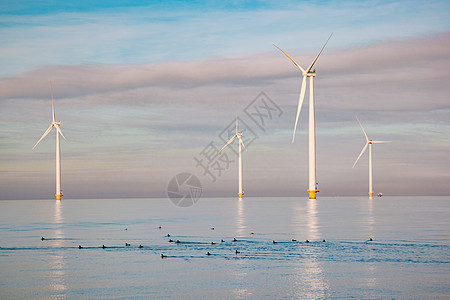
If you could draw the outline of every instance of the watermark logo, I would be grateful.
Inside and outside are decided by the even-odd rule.
[[[198,201],[201,196],[202,192],[202,187],[199,179],[194,175],[190,173],[179,173],[170,180],[168,186],[168,196],[171,201],[177,206],[182,207],[188,207],[194,205]]]
[[[237,161],[238,152],[237,148],[238,144],[238,139],[236,139],[227,147],[221,151],[222,147],[236,134],[236,120],[234,117],[223,130],[219,134],[216,138],[212,140],[197,154],[193,158],[198,174],[214,183],[227,171],[231,169],[232,164]],[[238,130],[242,133],[241,137],[247,151],[266,131],[267,126],[274,122],[282,116],[283,112],[279,106],[263,92],[260,92],[257,97],[246,106],[243,110],[243,114],[238,114]],[[196,203],[200,198],[202,191],[201,183],[197,177],[190,173],[180,173],[171,179],[168,186],[168,195],[171,201],[178,207],[189,207]]]
[[[282,116],[283,112],[279,106],[263,92],[261,92],[244,110],[245,114],[264,132],[267,130],[265,128],[269,120],[271,121]]]

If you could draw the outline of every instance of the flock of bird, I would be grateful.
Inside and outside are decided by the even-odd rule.
[[[182,244],[182,242],[181,241],[177,239],[176,241],[172,239],[170,234],[168,234],[164,237],[168,238],[168,242],[171,243]],[[103,244],[102,246],[96,248],[100,248],[104,249],[108,248],[112,248],[112,247],[108,247]],[[241,251],[236,249],[235,248],[234,253],[237,255],[241,253]],[[160,255],[162,259],[169,257],[165,254],[163,253]],[[205,255],[208,256],[214,255],[211,252],[207,251]],[[126,242],[124,247],[131,247],[130,243]],[[307,238],[303,243],[307,244],[311,242]],[[234,238],[230,241],[235,242],[239,242],[239,240],[235,238]],[[291,239],[291,242],[295,243],[299,241],[295,239]],[[78,245],[78,249],[84,249],[83,245]],[[272,240],[272,244],[278,244],[278,242],[274,240]],[[145,247],[141,244],[137,247],[141,249]],[[221,239],[220,243],[226,243],[224,239]],[[216,245],[217,243],[213,241],[210,245]],[[41,237],[42,242],[43,241],[47,239],[44,237]],[[372,237],[367,241],[373,241]],[[324,244],[326,241],[324,238],[322,241]],[[161,226],[157,227],[161,230],[162,228]],[[254,231],[249,234],[254,235]],[[211,230],[214,230],[214,227],[211,227]],[[124,230],[128,230],[127,228]],[[113,247],[117,248],[117,246]]]

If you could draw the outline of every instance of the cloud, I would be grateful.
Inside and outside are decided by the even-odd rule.
[[[269,51],[272,42],[289,49],[300,47],[303,51],[318,48],[333,30],[336,38],[331,41],[330,47],[348,47],[383,41],[410,38],[418,35],[449,31],[446,12],[450,9],[447,1],[407,1],[387,2],[383,1],[362,3],[358,1],[279,1],[275,2],[265,1],[226,4],[215,1],[192,3],[169,2],[159,3],[151,2],[95,3],[60,4],[56,0],[38,4],[24,3],[9,3],[0,9],[0,33],[2,40],[0,51],[1,76],[12,76],[51,65],[116,64],[138,64],[170,61],[174,60],[191,61],[212,57],[220,57]]]
[[[220,184],[210,183],[192,159],[211,141],[218,141],[217,135],[234,117],[236,101],[244,119],[243,108],[263,90],[283,109],[283,116],[270,124],[266,132],[258,131],[260,137],[244,156],[249,193],[263,195],[297,195],[300,183],[307,182],[307,100],[302,110],[295,145],[290,143],[300,84],[300,73],[290,61],[274,47],[270,51],[196,60],[138,64],[90,64],[78,66],[61,65],[45,67],[13,77],[0,78],[1,166],[2,198],[12,197],[19,184],[33,186],[33,195],[46,195],[45,186],[53,189],[54,143],[51,137],[41,143],[37,151],[31,152],[31,147],[47,127],[50,119],[50,79],[54,85],[57,115],[62,121],[62,128],[69,141],[62,144],[65,193],[82,197],[108,197],[112,195],[163,196],[169,178],[181,171],[196,172],[209,195],[233,191],[236,183],[233,165],[220,179]],[[432,183],[433,173],[443,183],[450,177],[445,163],[449,146],[449,89],[446,82],[449,77],[449,32],[400,41],[388,41],[360,47],[327,48],[317,62],[316,97],[318,172],[323,195],[365,193],[367,171],[363,157],[357,169],[350,169],[365,140],[354,118],[358,114],[370,136],[376,139],[393,140],[391,144],[374,149],[377,186],[387,194],[429,193],[425,186]],[[316,52],[286,48],[287,52],[301,64],[306,66],[314,57]],[[449,189],[442,183],[433,183],[436,188],[433,193],[446,193]],[[418,185],[422,177],[424,185]]]
[[[183,94],[187,97],[194,96],[188,101],[202,101],[210,92],[202,94],[202,89],[214,89],[223,90],[228,88],[253,87],[261,89],[278,85],[283,88],[289,88],[295,95],[300,74],[293,64],[273,47],[273,51],[250,55],[240,55],[195,61],[177,61],[136,65],[107,65],[53,66],[43,68],[14,77],[0,79],[0,102],[6,99],[49,98],[49,80],[53,81],[58,97],[91,101],[95,98],[101,102],[123,102],[123,94],[129,93],[135,101],[173,101],[186,101],[176,96]],[[447,83],[450,73],[450,55],[448,51],[450,44],[450,32],[428,37],[402,41],[391,41],[363,47],[340,49],[326,49],[315,65],[318,71],[316,82],[321,88],[320,94],[325,100],[317,104],[342,108],[385,110],[394,109],[440,109],[448,106],[447,97],[450,93]],[[313,56],[298,55],[295,50],[284,49],[301,64],[305,66],[311,61]],[[220,95],[214,95],[210,100],[221,99]],[[433,102],[423,100],[433,96]],[[191,92],[185,95],[186,89]]]

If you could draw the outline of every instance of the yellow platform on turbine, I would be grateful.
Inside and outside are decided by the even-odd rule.
[[[316,193],[321,191],[319,190],[321,189],[316,188],[318,189],[316,189],[312,191],[308,190],[310,189],[307,190],[309,194],[309,199],[316,199]]]

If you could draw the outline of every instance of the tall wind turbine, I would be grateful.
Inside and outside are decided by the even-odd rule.
[[[60,121],[56,122],[55,119],[55,113],[53,95],[53,88],[51,85],[52,93],[52,122],[50,126],[34,146],[33,150],[39,143],[51,130],[54,126],[56,129],[56,192],[55,197],[56,195],[56,200],[60,200],[63,195],[62,191],[61,190],[61,167],[60,144],[60,135],[65,139],[66,139],[63,134],[60,128]]]
[[[233,142],[236,137],[238,138],[239,144],[238,148],[239,150],[238,171],[239,183],[239,187],[238,192],[239,198],[243,198],[244,193],[243,190],[243,176],[242,155],[242,145],[246,151],[247,150],[243,142],[242,138],[243,132],[239,132],[238,129],[238,116],[236,111],[236,129],[235,134],[222,148],[219,152],[221,151],[226,147]]]
[[[303,69],[299,64],[286,53],[277,46],[275,44],[274,46],[287,56],[301,71],[303,76],[297,112],[294,128],[293,134],[292,143],[294,142],[297,125],[306,90],[306,81],[308,76],[310,79],[310,84],[309,109],[309,189],[307,190],[309,193],[309,199],[316,199],[316,193],[320,191],[316,182],[316,153],[315,146],[316,148],[315,135],[315,116],[314,93],[314,78],[316,75],[316,69],[311,70],[315,63],[327,44],[332,35],[332,33],[318,54],[310,65],[307,69]]]
[[[354,168],[360,158],[363,154],[369,145],[369,198],[372,199],[374,194],[373,190],[372,173],[372,144],[379,143],[387,143],[391,141],[377,141],[369,140],[369,139],[361,123],[357,117],[357,120],[364,134],[366,141],[366,143],[358,157],[355,162],[352,168]]]

